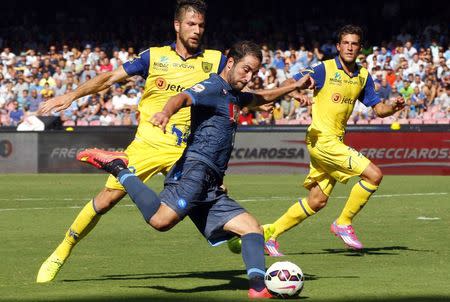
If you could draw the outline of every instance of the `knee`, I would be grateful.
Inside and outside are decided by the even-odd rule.
[[[369,178],[368,177],[368,181],[374,185],[378,186],[381,182],[383,178],[383,174],[380,168],[376,166],[375,166]]]
[[[316,212],[320,210],[326,206],[328,200],[328,196],[324,195],[323,196],[319,196],[311,198],[312,197],[308,198],[308,204],[310,207],[310,208]]]
[[[156,215],[152,217],[148,223],[156,230],[160,232],[165,232],[169,230],[173,227],[174,224],[170,221],[166,219],[160,217]]]

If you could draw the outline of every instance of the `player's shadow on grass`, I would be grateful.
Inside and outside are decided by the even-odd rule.
[[[352,250],[347,248],[348,249],[324,249],[320,252],[306,252],[290,253],[286,253],[286,255],[306,255],[313,254],[311,255],[322,254],[341,254],[345,256],[354,257],[358,257],[366,255],[399,255],[401,251],[424,252],[433,252],[433,250],[426,250],[412,249],[405,246],[386,246],[388,247],[383,247],[365,248],[359,251]]]

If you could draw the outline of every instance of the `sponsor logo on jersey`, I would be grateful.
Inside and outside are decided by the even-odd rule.
[[[205,73],[210,73],[212,69],[213,65],[212,63],[206,62],[202,62],[202,68]]]
[[[192,70],[196,68],[194,67],[196,66],[188,64],[183,62],[184,63],[180,63],[174,62],[172,65],[172,67],[177,68]]]
[[[347,104],[353,104],[357,101],[352,99],[341,95],[342,94],[337,93],[333,93],[331,99],[334,103]]]
[[[205,86],[201,84],[197,84],[195,85],[190,89],[193,91],[199,93],[205,90]]]
[[[180,92],[184,91],[186,88],[180,85],[169,83],[163,78],[162,77],[158,77],[155,81],[155,84],[158,89],[163,90],[169,91]]]
[[[157,62],[156,60],[153,64],[153,67],[155,70],[168,71],[169,63],[169,58],[166,56],[161,56]]]
[[[339,72],[335,72],[334,77],[330,78],[329,80],[330,84],[341,85],[342,85],[342,81],[341,74]]]

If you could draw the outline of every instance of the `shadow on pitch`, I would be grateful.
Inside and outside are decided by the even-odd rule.
[[[341,254],[345,256],[354,257],[358,257],[366,255],[380,255],[378,256],[387,255],[399,255],[401,251],[422,252],[435,252],[432,250],[427,250],[411,249],[405,246],[389,246],[387,247],[383,247],[365,248],[359,251],[357,251],[350,249],[324,249],[319,252],[312,252],[284,253],[287,255],[307,255],[330,254]]]

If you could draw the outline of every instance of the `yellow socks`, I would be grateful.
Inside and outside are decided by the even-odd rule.
[[[336,221],[337,225],[351,225],[353,217],[362,209],[367,202],[370,197],[378,188],[378,186],[369,183],[363,180],[361,180],[354,185],[352,189],[349,197],[342,212]]]
[[[271,237],[272,239],[276,239],[280,235],[298,224],[310,216],[316,213],[315,211],[311,209],[308,203],[306,198],[303,198],[290,207],[280,218],[273,223],[274,228],[275,230]]]
[[[80,212],[66,233],[64,239],[55,251],[59,259],[64,261],[70,254],[73,247],[95,227],[101,216],[94,210],[93,200],[90,200],[84,207]]]

